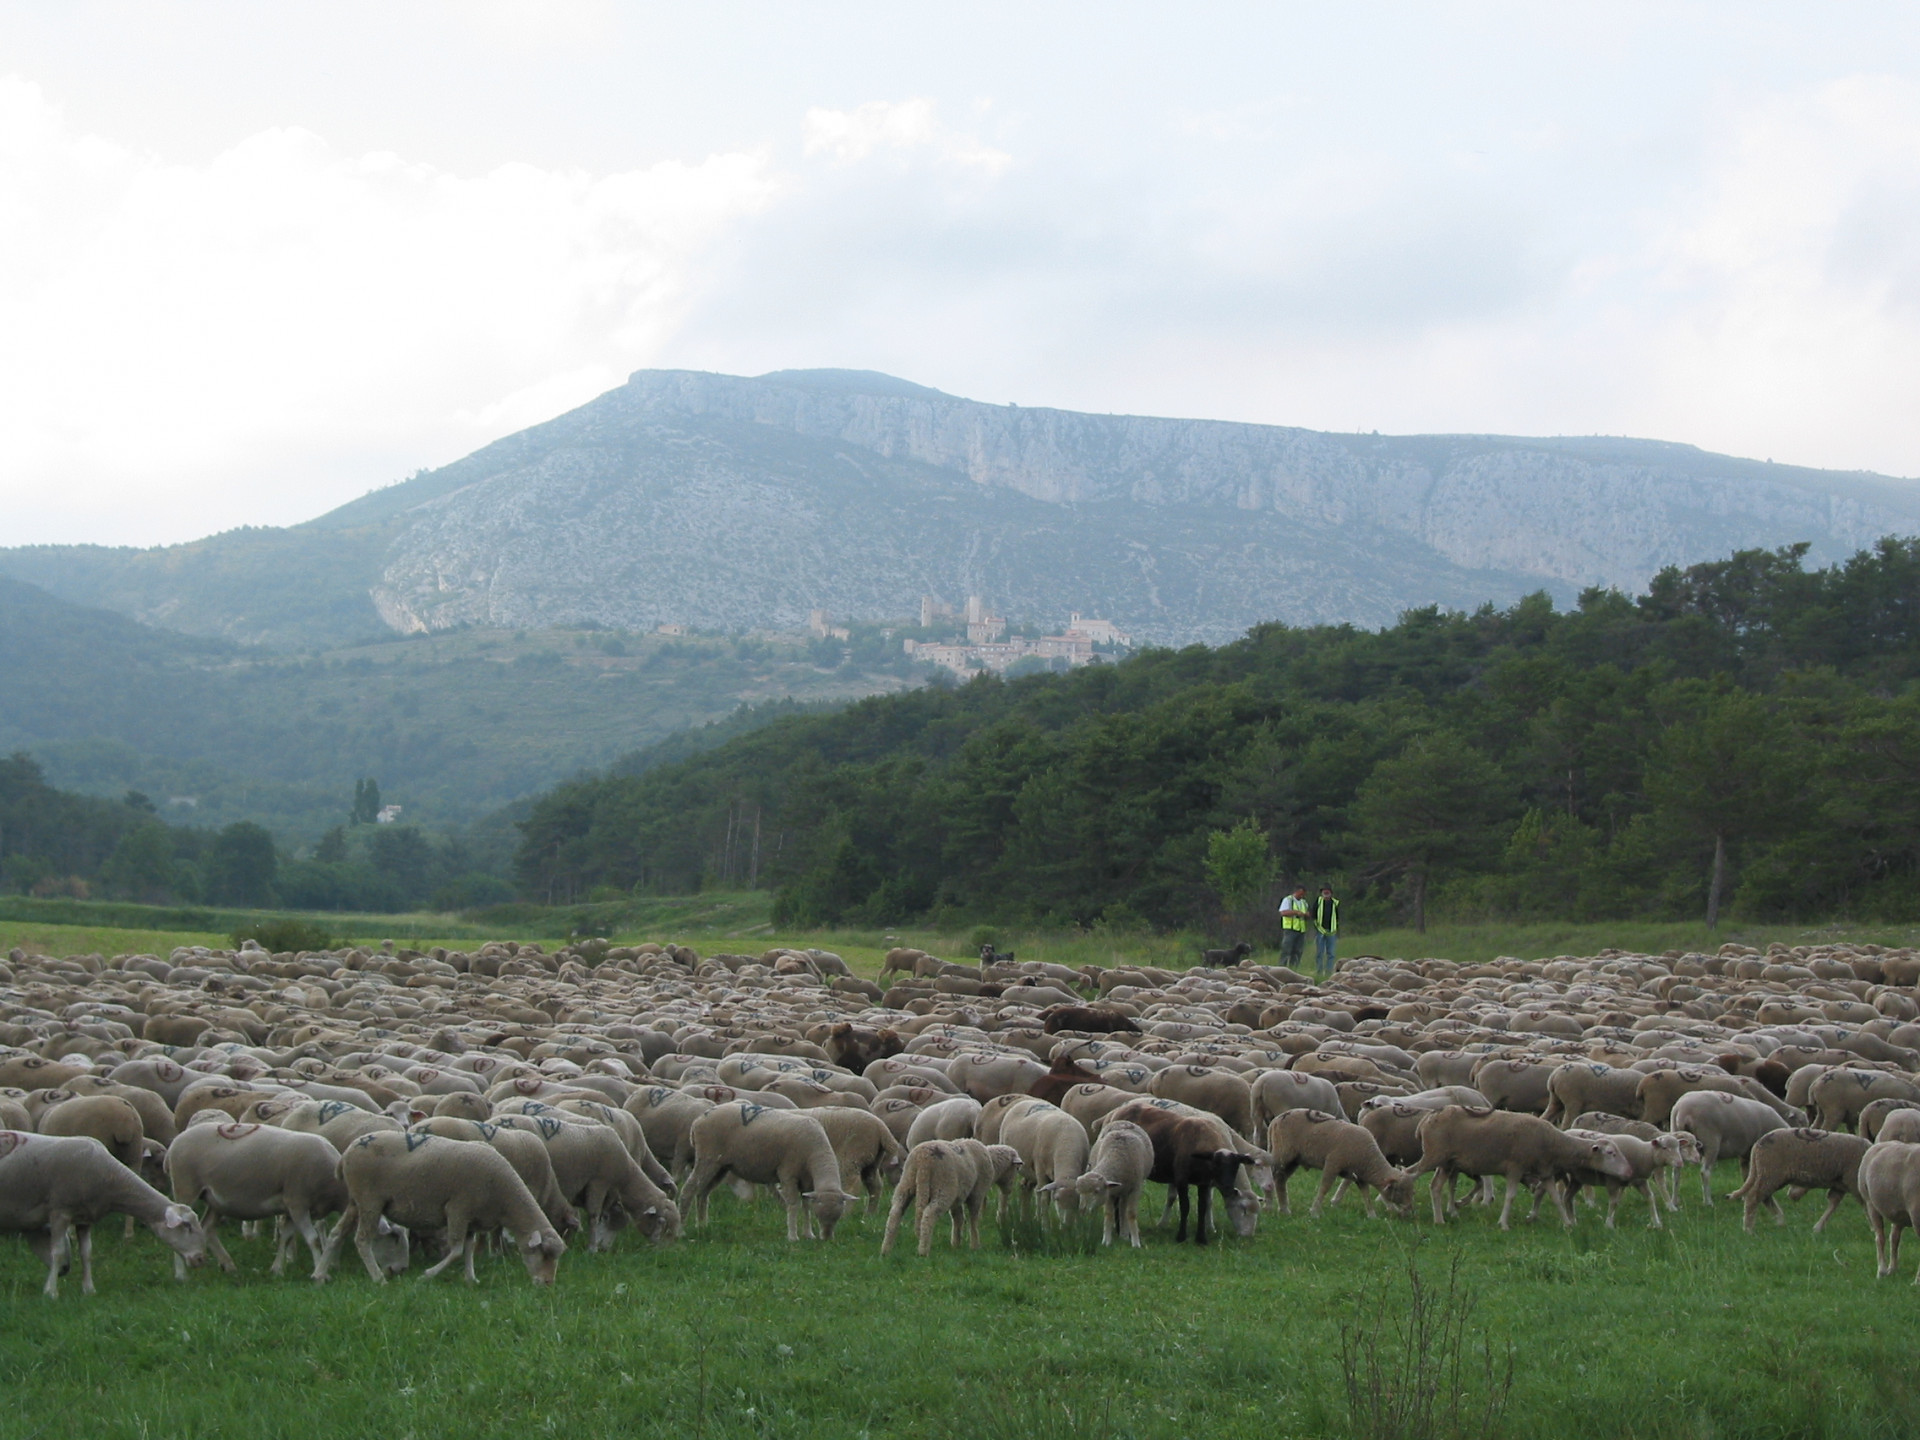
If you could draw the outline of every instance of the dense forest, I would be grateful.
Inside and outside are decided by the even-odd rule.
[[[421,908],[464,909],[513,898],[510,885],[477,867],[469,845],[457,837],[434,837],[413,826],[377,824],[380,792],[372,779],[360,782],[340,824],[327,833],[309,855],[282,855],[268,829],[245,820],[217,828],[168,824],[147,795],[131,790],[119,801],[67,792],[50,786],[32,756],[18,753],[0,760],[0,892],[165,904],[183,901],[233,906],[395,912]]]
[[[1266,879],[1337,884],[1362,919],[1494,916],[1578,918],[1911,916],[1920,906],[1920,540],[1887,539],[1842,565],[1809,571],[1799,546],[1662,572],[1640,597],[1595,589],[1561,612],[1543,595],[1469,614],[1419,609],[1384,631],[1262,625],[1233,645],[1155,651],[1073,673],[930,688],[776,722],[676,764],[566,783],[538,800],[523,824],[515,875],[528,898],[555,900],[753,883],[777,887],[783,922],[888,924],[919,916],[1112,925],[1222,923],[1232,901],[1254,914],[1268,902],[1209,884],[1209,837],[1250,827],[1267,845]]]

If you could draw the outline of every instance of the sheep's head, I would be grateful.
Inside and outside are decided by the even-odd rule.
[[[204,1261],[206,1253],[206,1238],[200,1223],[189,1206],[177,1204],[167,1204],[160,1219],[150,1227],[189,1266],[198,1266]]]
[[[1681,1131],[1658,1136],[1651,1142],[1660,1163],[1670,1166],[1700,1163],[1703,1153],[1696,1137],[1689,1132]]]
[[[558,1235],[536,1230],[521,1242],[522,1257],[530,1278],[536,1285],[552,1285],[556,1279],[558,1260],[566,1249],[566,1243]]]
[[[803,1192],[802,1199],[815,1223],[817,1222],[821,1238],[830,1240],[839,1220],[854,1197],[836,1188]]]
[[[372,1249],[376,1264],[384,1274],[397,1276],[406,1272],[410,1263],[410,1232],[389,1220],[383,1215],[377,1221],[372,1242]]]
[[[1411,1216],[1416,1177],[1405,1170],[1395,1172],[1396,1177],[1381,1191],[1382,1197],[1389,1208],[1402,1217]]]
[[[1584,1166],[1601,1174],[1624,1180],[1633,1180],[1633,1167],[1617,1145],[1610,1139],[1595,1139],[1582,1142],[1586,1152]]]

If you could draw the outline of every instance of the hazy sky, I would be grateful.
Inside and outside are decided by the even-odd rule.
[[[176,541],[245,523],[291,523],[590,398],[641,366],[874,368],[983,400],[1359,429],[1641,434],[1800,463],[1920,475],[1920,13],[1913,5],[1603,4],[620,4],[594,0],[180,4],[0,0],[0,543]]]

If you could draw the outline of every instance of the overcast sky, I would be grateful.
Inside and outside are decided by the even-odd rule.
[[[642,366],[875,368],[981,400],[1367,430],[1636,434],[1799,463],[1920,476],[1920,8],[1882,4],[989,4],[623,4],[589,0],[0,4],[0,542],[167,543],[245,524],[292,523],[591,398]]]

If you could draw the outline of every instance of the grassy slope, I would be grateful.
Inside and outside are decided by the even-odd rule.
[[[513,1262],[484,1262],[480,1289],[412,1276],[377,1293],[354,1262],[326,1289],[265,1276],[266,1243],[235,1244],[241,1275],[202,1271],[177,1288],[159,1243],[102,1227],[98,1297],[41,1298],[41,1273],[22,1242],[0,1241],[0,1382],[9,1398],[4,1434],[35,1437],[508,1436],[1112,1436],[1307,1437],[1348,1432],[1339,1363],[1340,1325],[1382,1292],[1403,1310],[1408,1247],[1424,1237],[1419,1263],[1434,1278],[1457,1252],[1462,1285],[1479,1299],[1473,1324],[1517,1358],[1507,1434],[1661,1437],[1920,1434],[1910,1359],[1920,1338],[1920,1299],[1904,1281],[1875,1282],[1865,1218],[1850,1201],[1824,1238],[1811,1235],[1812,1201],[1792,1210],[1789,1228],[1742,1236],[1735,1206],[1703,1211],[1692,1189],[1668,1233],[1647,1232],[1636,1200],[1611,1234],[1590,1211],[1571,1235],[1546,1222],[1502,1236],[1484,1211],[1437,1235],[1429,1225],[1365,1221],[1352,1201],[1314,1222],[1301,1211],[1313,1177],[1296,1177],[1294,1217],[1267,1216],[1256,1239],[1194,1250],[1149,1229],[1147,1250],[1030,1257],[989,1244],[981,1253],[878,1256],[879,1220],[848,1219],[832,1243],[788,1245],[777,1206],[715,1198],[713,1229],[657,1251],[626,1235],[612,1256],[567,1255],[555,1291],[536,1292]]]

